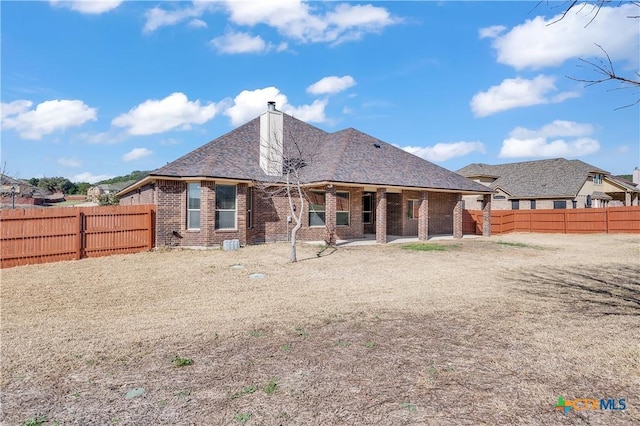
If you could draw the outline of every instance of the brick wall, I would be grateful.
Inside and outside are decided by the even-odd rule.
[[[386,190],[382,189],[377,189],[376,194],[375,200],[376,216],[376,243],[386,243],[387,231],[387,195]]]
[[[254,188],[254,227],[247,232],[248,241],[252,243],[286,241],[292,228],[296,225],[294,220],[288,225],[286,221],[287,216],[291,216],[288,198],[283,192],[273,195],[273,191],[268,189],[264,191]],[[362,212],[362,192],[361,188],[335,187],[331,192],[348,192],[350,201],[349,226],[335,226],[334,235],[336,239],[349,239],[361,237],[363,233]],[[305,201],[301,227],[297,234],[297,239],[311,241],[326,241],[328,236],[328,228],[324,226],[309,227],[309,203]],[[331,216],[335,224],[335,210],[330,207],[331,196],[325,195],[325,221],[329,223]],[[293,199],[299,213],[299,202],[297,195]],[[319,187],[318,190],[327,190]]]
[[[147,184],[142,187],[128,193],[121,197],[119,201],[119,205],[129,205],[152,204],[156,204],[155,193],[155,188],[154,184]]]
[[[455,194],[455,204],[453,212],[453,234],[454,238],[462,238],[463,234],[462,223],[462,215],[463,205],[462,198],[461,194]]]
[[[402,194],[392,193],[387,193],[387,235],[403,235],[403,211]]]
[[[156,184],[157,197],[156,228],[156,246],[172,246],[185,245],[182,240],[187,236],[186,231],[186,214],[185,210],[186,202],[186,183],[181,181],[159,180]],[[179,236],[173,235],[173,230],[177,232]]]
[[[156,241],[158,246],[216,246],[228,239],[239,239],[242,245],[287,240],[296,221],[287,222],[287,216],[291,215],[288,198],[284,192],[275,195],[273,191],[253,187],[252,227],[246,230],[247,218],[246,208],[248,185],[237,184],[237,230],[215,230],[215,193],[216,183],[212,181],[201,181],[200,229],[187,229],[187,181],[159,180],[154,185],[150,184],[126,195],[121,200],[121,204],[145,204],[152,203],[158,206],[156,220]],[[375,198],[376,222],[379,226],[386,222],[386,235],[418,236],[419,219],[410,219],[407,212],[408,200],[414,199],[425,204],[420,206],[420,212],[428,211],[422,226],[425,235],[452,234],[454,209],[461,198],[459,194],[453,194],[416,191],[404,191],[400,193],[386,193],[386,198],[378,191]],[[300,241],[328,241],[331,236],[336,240],[360,238],[364,235],[362,188],[338,186],[334,188],[320,187],[316,189],[325,192],[325,221],[330,226],[309,226],[309,203],[305,200],[301,227],[297,236]],[[335,192],[349,192],[349,226],[335,225]],[[387,201],[382,216],[377,208],[379,200]],[[294,203],[300,212],[299,199],[294,196]],[[378,225],[375,233],[381,233]],[[384,242],[380,234],[379,241]]]
[[[453,234],[453,214],[460,195],[458,194],[451,193],[429,192],[429,213],[428,234],[431,236],[441,234]]]
[[[2,196],[0,199],[0,204],[10,207],[12,204],[19,205],[42,205],[44,201],[42,198],[22,197],[16,195],[14,199],[10,196]]]

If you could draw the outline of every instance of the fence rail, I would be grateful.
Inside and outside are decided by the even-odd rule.
[[[629,206],[625,207],[618,207],[591,209],[522,210],[499,210],[491,212],[491,234],[500,234],[515,232],[556,233],[640,233],[640,206]],[[465,210],[463,216],[463,233],[472,234],[482,235],[483,226],[482,211],[470,210]]]
[[[136,205],[131,206],[79,207],[63,207],[53,208],[4,210],[0,211],[0,267],[4,268],[21,265],[79,259],[137,252],[151,250],[154,246],[155,222],[155,205]]]

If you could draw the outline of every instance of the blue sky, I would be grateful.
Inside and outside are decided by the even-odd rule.
[[[95,181],[139,170],[154,170],[259,115],[273,99],[279,109],[330,132],[353,127],[452,170],[477,162],[492,164],[556,157],[577,158],[616,174],[629,174],[640,162],[640,107],[614,109],[637,101],[638,90],[618,90],[614,82],[590,87],[566,77],[591,78],[597,75],[579,65],[579,58],[596,59],[601,44],[611,57],[618,72],[632,75],[640,69],[640,24],[625,17],[639,10],[628,3],[602,9],[590,25],[592,8],[577,8],[555,25],[547,25],[561,12],[560,3],[514,2],[363,2],[239,1],[157,2],[101,1],[1,2],[1,31],[2,165],[7,174],[22,178],[64,176],[73,181]]]

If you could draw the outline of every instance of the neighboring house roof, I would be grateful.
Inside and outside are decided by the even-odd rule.
[[[15,195],[18,196],[30,198],[47,198],[52,195],[52,192],[46,189],[35,186],[23,180],[13,178],[3,174],[0,175],[0,192],[3,194],[11,194],[11,186],[16,189]]]
[[[612,197],[605,193],[600,191],[594,191],[591,195],[592,199],[600,200],[604,200],[608,201],[612,200]]]
[[[492,193],[491,189],[350,127],[332,134],[283,113],[284,123],[283,140],[285,152],[292,149],[294,141],[298,144],[308,165],[302,169],[304,183],[327,182],[439,189],[476,193]],[[150,179],[161,177],[200,177],[221,178],[265,182],[281,182],[282,178],[268,177],[260,167],[260,119],[259,117],[204,145],[176,160],[152,172],[148,177],[138,181],[137,186]]]
[[[119,182],[108,184],[102,184],[96,185],[88,189],[94,189],[96,188],[103,192],[109,191],[112,192],[117,192],[131,185],[137,181],[134,180],[129,180],[127,181]]]
[[[639,190],[638,185],[634,184],[634,183],[622,178],[618,176],[607,176],[608,179],[625,188],[625,189],[632,190]]]
[[[499,188],[514,198],[538,198],[573,197],[577,195],[590,174],[597,173],[605,175],[610,178],[609,172],[578,160],[567,160],[562,158],[495,165],[479,164],[469,164],[456,172],[468,178],[488,176],[496,176],[496,180],[491,183],[489,187],[493,189]]]

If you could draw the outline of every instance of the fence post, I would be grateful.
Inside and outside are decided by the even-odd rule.
[[[76,215],[77,219],[77,237],[76,260],[80,260],[82,257],[84,246],[83,248],[84,220],[84,214],[82,211],[78,210]]]
[[[147,225],[149,229],[149,237],[148,235],[149,240],[148,247],[149,251],[153,250],[154,244],[154,236],[155,232],[154,227],[154,211],[153,207],[150,206],[148,209],[148,218]]]
[[[607,207],[605,207],[605,218],[606,232],[608,235],[610,226],[608,211],[609,211],[609,208]]]

